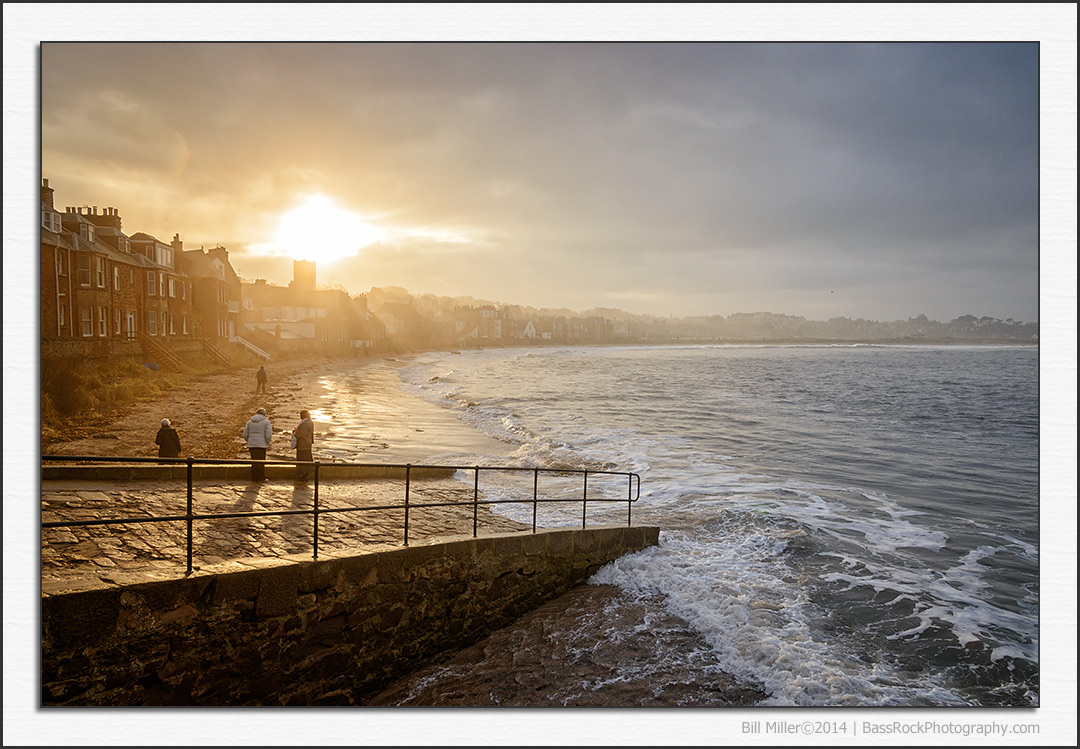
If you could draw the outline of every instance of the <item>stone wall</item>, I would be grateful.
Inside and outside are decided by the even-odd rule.
[[[243,560],[193,572],[159,572],[102,581],[99,577],[51,585],[42,591],[42,705],[363,705],[365,697],[402,676],[477,641],[588,578],[603,565],[627,553],[657,544],[659,529],[654,527],[608,527],[460,538],[422,546],[386,547],[371,552],[342,552],[314,561],[304,555],[282,559]]]
[[[145,351],[139,338],[113,337],[95,338],[69,338],[42,340],[41,347],[41,359],[116,359],[129,358],[138,362],[155,361],[154,357]],[[157,339],[176,353],[183,356],[199,356],[203,349],[203,341],[190,336],[183,337],[179,335]],[[112,329],[110,321],[110,333]]]

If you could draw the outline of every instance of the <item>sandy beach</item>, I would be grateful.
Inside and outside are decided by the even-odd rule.
[[[149,457],[158,455],[154,439],[162,418],[169,418],[180,437],[184,457],[228,459],[249,457],[241,433],[246,420],[260,407],[265,407],[276,434],[267,459],[290,459],[289,432],[297,425],[301,408],[311,411],[316,430],[314,459],[371,463],[430,463],[462,451],[505,455],[512,447],[486,437],[458,420],[451,412],[401,390],[396,372],[410,357],[396,359],[307,360],[303,359],[272,361],[265,366],[269,376],[268,393],[257,395],[254,367],[207,376],[152,401],[132,404],[118,417],[100,426],[88,437],[43,445],[43,454],[123,457]]]

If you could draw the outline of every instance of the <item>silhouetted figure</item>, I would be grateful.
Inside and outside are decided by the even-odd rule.
[[[296,461],[313,461],[312,452],[314,433],[314,427],[307,409],[300,411],[301,421],[293,431],[293,435],[295,439]],[[297,481],[307,481],[310,476],[311,465],[297,465],[296,477]]]
[[[158,453],[158,457],[166,457],[173,458],[180,457],[181,451],[181,446],[178,435],[175,429],[171,427],[171,421],[167,418],[161,419],[161,425],[156,435],[155,443],[159,446]]]
[[[261,365],[256,374],[257,383],[256,394],[265,393],[267,389],[267,383],[268,377],[264,367]]]
[[[244,426],[243,435],[246,441],[250,456],[253,461],[265,461],[267,449],[272,441],[272,424],[266,416],[266,410],[260,407]],[[264,465],[260,462],[251,462],[251,481],[265,481]]]

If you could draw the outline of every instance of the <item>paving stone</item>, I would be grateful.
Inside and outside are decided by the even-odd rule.
[[[187,522],[181,521],[42,529],[42,580],[116,570],[126,572],[187,569]],[[263,559],[302,558],[313,552],[314,520],[309,514],[280,516],[199,520],[193,521],[193,568]],[[42,521],[57,521],[187,514],[186,489],[177,489],[176,483],[144,481],[82,482],[68,480],[42,482]],[[256,484],[222,481],[198,480],[193,486],[192,507],[196,514],[227,512],[310,510],[314,508],[314,486],[275,481]],[[318,521],[320,559],[346,549],[403,546],[403,508],[320,513]],[[445,536],[471,535],[473,507],[418,507],[414,504],[472,500],[471,488],[448,479],[417,481],[410,499],[409,542],[414,545]],[[319,484],[319,510],[342,508],[384,508],[404,501],[403,481],[391,480],[336,480]],[[480,535],[528,528],[501,517],[481,506]]]

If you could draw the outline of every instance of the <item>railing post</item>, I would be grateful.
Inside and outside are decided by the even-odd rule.
[[[314,465],[314,484],[313,507],[313,560],[317,560],[318,556],[319,522],[319,463],[317,460]]]
[[[532,532],[536,533],[537,512],[538,498],[538,493],[537,489],[538,483],[538,475],[539,469],[534,467],[533,507],[533,513]]]
[[[193,570],[193,458],[189,456],[186,460],[187,502],[186,520],[187,530],[187,573],[190,574]]]
[[[583,481],[583,505],[582,526],[583,530],[586,526],[586,514],[587,492],[587,485],[588,471],[587,468],[584,472]]]
[[[477,537],[478,519],[478,498],[479,466],[474,466],[474,486],[473,509],[473,534],[474,538]]]
[[[409,509],[410,478],[411,468],[411,464],[406,464],[406,479],[404,505],[404,545],[408,547],[408,531]]]
[[[195,463],[207,464],[247,465],[253,461],[234,459],[228,460],[184,458],[73,456],[41,455],[42,462],[62,461],[81,462],[120,462],[129,461],[151,463],[186,464],[187,514],[159,517],[84,521],[42,522],[42,528],[121,524],[129,522],[176,522],[182,520],[186,522],[186,552],[187,574],[193,573],[194,519],[206,520],[257,515],[283,515],[306,514],[305,510],[300,509],[278,512],[212,513],[208,515],[196,515],[194,511],[194,482],[193,469]],[[588,470],[558,469],[545,469],[534,466],[532,532],[536,534],[539,502],[538,477],[541,470],[552,471],[560,475],[583,473],[582,516],[582,529],[587,528]],[[319,517],[322,513],[319,503],[319,477],[321,462],[309,461],[314,466],[313,523],[313,558],[318,560],[319,542]],[[632,527],[632,506],[641,496],[641,477],[635,473],[600,470],[594,473],[609,475],[626,475],[628,480],[628,495],[627,524]],[[409,514],[411,507],[411,464],[395,464],[393,468],[405,467],[404,532],[403,545],[409,546]],[[474,465],[473,536],[478,536],[479,473],[483,466]],[[328,513],[344,510],[383,509],[397,509],[392,506],[373,508],[328,508]],[[613,497],[608,497],[602,486],[597,501],[619,502]],[[463,502],[434,503],[430,506],[462,506]],[[568,498],[551,497],[548,501],[556,502],[573,501]],[[467,471],[467,467],[462,466],[452,469],[456,471]],[[525,466],[511,470],[528,471]],[[526,502],[527,500],[511,499],[510,502]],[[499,470],[489,465],[488,470]],[[421,507],[429,506],[422,502]]]

